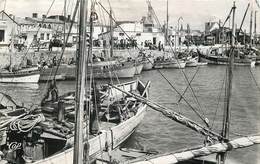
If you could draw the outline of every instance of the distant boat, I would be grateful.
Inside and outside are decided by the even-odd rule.
[[[117,61],[113,60],[110,61],[101,61],[95,62],[92,64],[88,63],[88,68],[89,68],[93,67],[92,71],[93,73],[93,77],[97,79],[117,78],[133,78],[136,72],[136,68],[134,65],[134,63],[121,63]],[[65,76],[65,79],[69,80],[76,79],[76,65],[72,64],[73,65],[63,64],[59,66],[58,74]],[[88,72],[87,75],[88,78],[90,76],[90,72]]]
[[[174,68],[181,69],[185,68],[186,64],[186,62],[182,60],[177,59],[179,60],[178,61],[175,59],[165,59],[163,60],[155,60],[154,67],[155,69],[168,68]]]
[[[40,76],[40,70],[39,72],[38,67],[33,67],[29,68],[26,68],[16,71],[9,72],[8,70],[0,72],[0,82],[7,83],[38,83]]]
[[[198,61],[207,62],[209,64],[223,65],[227,65],[228,63],[229,58],[226,56],[219,56],[211,54],[206,55],[202,53],[198,50],[200,60]],[[255,65],[256,61],[248,58],[235,58],[234,61],[234,65],[239,66],[249,66],[253,67]]]

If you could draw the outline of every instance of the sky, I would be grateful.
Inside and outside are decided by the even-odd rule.
[[[233,4],[233,0],[169,0],[169,25],[175,28],[177,25],[177,21],[179,17],[184,17],[180,22],[186,29],[186,24],[189,22],[191,29],[197,29],[204,30],[204,25],[206,21],[217,21],[221,20],[224,21],[231,8]],[[142,16],[147,15],[147,5],[146,0],[110,0],[111,5],[116,19],[119,20],[126,20],[137,21],[141,20]],[[53,0],[6,0],[6,12],[22,17],[31,16],[33,12],[37,12],[39,16],[46,14]],[[236,13],[236,22],[238,27],[240,24],[248,3],[251,3],[250,7],[250,11],[253,9],[259,11],[257,15],[257,24],[259,24],[258,32],[260,32],[260,8],[257,7],[256,1],[260,1],[260,0],[236,0],[236,4],[237,8]],[[166,0],[150,0],[157,16],[162,24],[166,21]],[[62,14],[63,10],[64,0],[55,0],[54,4],[50,11],[49,15],[58,14]],[[68,13],[72,13],[72,9],[75,4],[76,0],[67,0],[68,10],[67,8]],[[243,29],[247,29],[248,32],[249,22],[250,12],[248,12]],[[98,0],[108,9],[108,0]],[[4,8],[5,0],[0,0],[0,7],[2,11]],[[99,11],[101,10],[97,9],[97,13],[101,13]]]

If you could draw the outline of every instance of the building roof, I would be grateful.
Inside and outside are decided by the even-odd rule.
[[[24,25],[22,24],[30,25],[34,25],[34,23],[23,18],[19,17],[13,17],[5,12],[3,9],[0,13],[1,15],[1,13],[5,14],[8,18],[18,25]]]
[[[8,14],[3,10],[0,12],[0,14],[4,14],[5,15],[12,21],[18,25],[19,25],[18,22],[17,22]]]
[[[15,17],[14,19],[18,24],[23,25],[33,25],[36,24],[31,21],[27,20],[24,18],[19,17]]]
[[[26,17],[26,20],[36,22],[42,22],[43,20],[44,19],[44,24],[45,23],[50,23],[61,24],[65,23],[63,21],[55,19],[45,18],[46,19],[43,18],[36,18]]]

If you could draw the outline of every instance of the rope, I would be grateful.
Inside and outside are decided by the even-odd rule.
[[[213,129],[217,115],[217,114],[219,107],[221,96],[222,90],[223,90],[227,75],[226,73],[222,82],[220,91],[218,95],[218,98],[217,107],[216,107],[213,119],[212,124],[210,129]]]
[[[37,115],[28,115],[22,118],[14,120],[14,121],[10,123],[10,129],[13,131],[17,131],[25,133],[30,131],[31,130],[39,123],[45,120],[45,116],[44,118],[43,114],[39,114]]]
[[[251,77],[252,77],[255,84],[259,92],[260,92],[260,88],[256,79],[255,78],[255,77],[251,69],[248,67]]]

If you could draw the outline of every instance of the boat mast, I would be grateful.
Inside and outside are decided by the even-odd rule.
[[[170,28],[168,27],[170,25],[168,24],[169,23],[169,13],[168,13],[168,0],[167,0],[167,14],[166,15],[165,45],[167,45],[168,44],[168,28]],[[170,44],[170,43],[169,44]]]
[[[10,64],[9,71],[12,72],[12,61],[14,50],[14,23],[12,22],[11,38],[10,49]]]
[[[253,21],[253,11],[251,11],[250,20],[250,43],[249,44],[251,49],[252,45],[252,35]]]
[[[112,13],[112,9],[110,5],[110,12],[109,16],[110,20],[110,57],[113,57],[113,49],[114,45],[113,34],[113,24]]]
[[[234,59],[235,38],[236,34],[235,23],[235,9],[236,11],[235,1],[232,8],[233,12],[232,27],[232,28],[231,47],[229,55],[229,62],[227,79],[226,96],[225,107],[224,112],[223,127],[222,131],[222,135],[225,139],[229,139],[230,120],[230,111],[231,107],[230,106],[232,90],[233,69]],[[221,158],[219,160],[220,162],[218,163],[225,164],[226,152],[221,154]]]
[[[86,45],[86,28],[87,8],[87,0],[80,0],[80,10],[79,31],[79,51],[77,55],[77,71],[76,92],[75,106],[76,116],[75,128],[74,143],[74,149],[73,160],[73,164],[83,164],[83,118],[84,110],[85,82],[85,78],[87,70],[86,71],[87,67],[85,67]]]
[[[63,48],[62,46],[63,50],[66,46],[65,43],[66,45],[66,12],[67,0],[64,0],[64,32],[63,36],[64,34],[63,39]]]
[[[254,19],[255,17],[254,22],[254,37],[253,42],[255,46],[256,43],[256,34],[257,22],[256,23],[257,19],[257,11],[255,11],[255,15]]]

